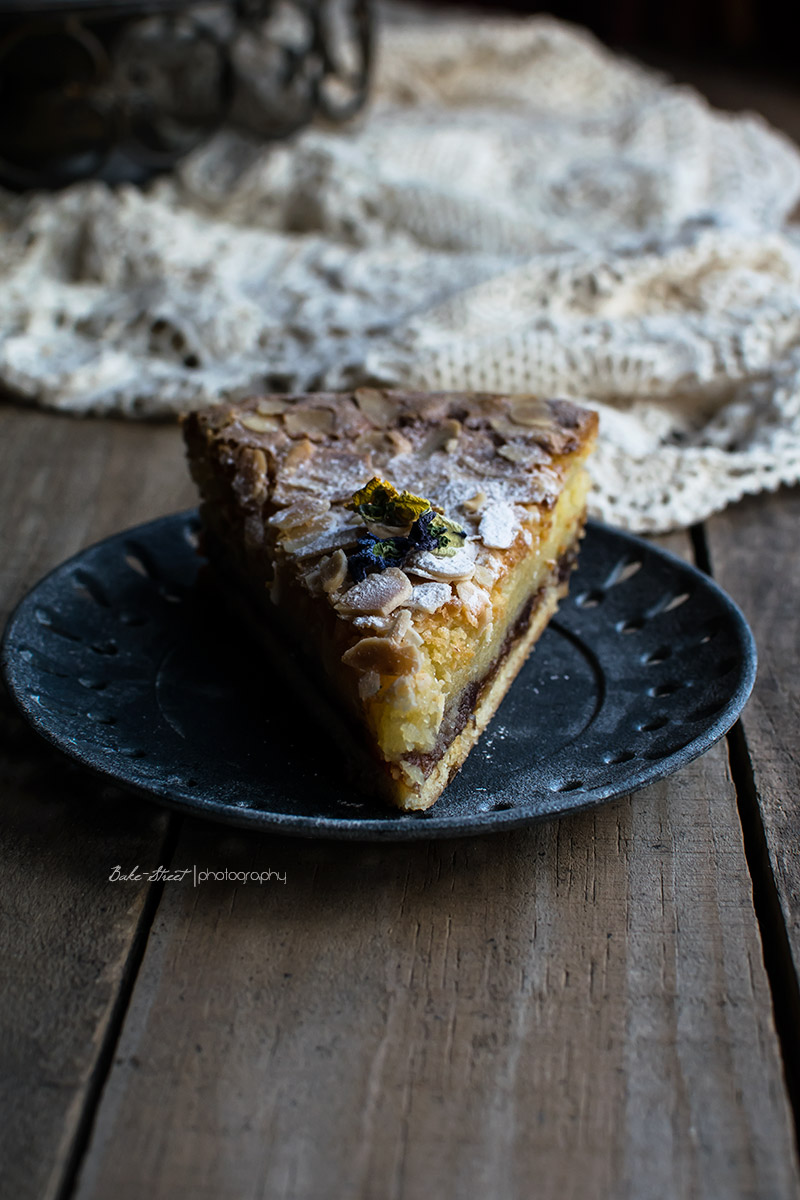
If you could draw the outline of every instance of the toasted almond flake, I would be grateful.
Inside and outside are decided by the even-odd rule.
[[[299,499],[271,516],[268,520],[268,524],[283,532],[299,528],[327,512],[330,507],[329,501],[323,497],[308,496]]]
[[[387,634],[392,629],[394,622],[393,617],[389,616],[386,617],[374,615],[368,616],[357,616],[351,619],[351,624],[358,629],[368,630],[372,632]]]
[[[374,614],[386,616],[405,602],[411,594],[412,586],[406,574],[397,567],[390,567],[385,570],[369,575],[344,594],[337,606],[340,612],[346,615]]]
[[[297,408],[287,412],[284,417],[284,425],[287,432],[291,437],[305,435],[313,440],[321,440],[332,433],[334,429],[334,416],[331,410],[319,408]]]
[[[537,448],[516,443],[508,442],[499,448],[498,453],[500,456],[513,463],[521,465],[534,465],[540,460],[541,455],[537,453]]]
[[[403,607],[394,615],[394,619],[389,634],[391,638],[398,641],[402,641],[406,640],[407,636],[413,629],[413,623],[411,613],[407,608]],[[420,644],[420,642],[414,642],[413,636],[411,639],[412,644]]]
[[[363,525],[341,526],[340,527],[306,535],[283,543],[283,549],[287,554],[300,559],[327,552],[354,544],[363,532]]]
[[[476,566],[473,578],[474,582],[478,585],[485,588],[491,589],[496,579],[494,572],[484,563]]]
[[[338,549],[320,564],[320,577],[323,590],[329,594],[338,590],[342,585],[347,574],[348,566],[347,557],[342,549]]]
[[[411,614],[405,607],[399,611],[394,625],[389,632],[389,637],[393,640],[406,643],[416,647],[421,647],[424,640],[414,626]]]
[[[266,496],[268,488],[266,456],[262,450],[255,447],[245,446],[238,449],[236,456],[236,474],[233,481],[233,490],[242,502],[252,501],[260,505]]]
[[[399,676],[413,674],[420,665],[419,653],[415,647],[407,643],[397,642],[384,637],[368,637],[359,641],[342,655],[342,662],[360,672],[375,672],[380,676]]]
[[[511,419],[518,425],[529,427],[541,427],[554,428],[555,424],[549,408],[543,400],[537,397],[520,397],[512,401],[510,412]]]
[[[439,556],[427,551],[417,552],[407,559],[405,565],[407,571],[422,578],[444,582],[454,582],[471,577],[474,572],[475,547],[473,543],[468,542],[452,556]]]
[[[276,501],[282,498],[285,494],[284,489],[288,489],[289,493],[298,492],[320,496],[325,495],[325,485],[323,481],[305,475],[301,475],[297,478],[288,477],[280,479],[275,491],[275,497]]]
[[[490,418],[489,423],[494,432],[505,438],[511,438],[525,436],[525,432],[521,427],[510,421],[507,415],[504,414]]]
[[[257,404],[257,412],[262,415],[267,416],[277,416],[283,414],[286,410],[288,406],[286,401],[275,397],[266,397],[259,400]]]
[[[423,645],[423,638],[412,624],[408,627],[403,636],[402,640],[416,647],[419,647]]]
[[[370,422],[379,429],[384,429],[392,423],[396,413],[396,406],[383,392],[378,389],[364,387],[356,389],[354,397],[359,409]]]
[[[215,432],[219,432],[226,428],[237,419],[238,415],[235,409],[231,407],[227,407],[216,414],[207,418],[211,429]]]
[[[452,589],[449,583],[431,581],[414,586],[410,598],[406,603],[408,608],[432,613],[440,608],[452,598]]]
[[[463,502],[461,506],[466,512],[476,513],[486,504],[487,500],[486,492],[478,491],[469,499]]]
[[[460,423],[457,419],[448,418],[436,426],[429,434],[419,451],[421,457],[426,458],[443,449],[450,451],[457,445],[457,440],[462,428]],[[453,443],[452,448],[449,443]]]
[[[244,427],[253,432],[261,433],[276,432],[280,429],[280,423],[276,418],[269,416],[264,416],[257,413],[248,413],[240,418],[240,422]]]
[[[354,446],[359,453],[372,452],[379,454],[391,454],[393,450],[393,444],[388,433],[382,430],[373,430],[361,434],[355,439]]]
[[[456,593],[464,606],[469,623],[482,628],[488,621],[491,616],[491,604],[489,594],[482,588],[477,586],[471,581],[462,581],[456,584]]]
[[[307,438],[306,438],[292,445],[287,454],[285,460],[285,468],[294,469],[311,458],[315,452],[315,448],[312,442]]]
[[[410,440],[398,429],[392,429],[388,431],[388,437],[391,443],[394,454],[399,455],[404,455],[412,452],[413,446]]]
[[[499,501],[489,505],[483,513],[477,534],[486,546],[503,549],[507,549],[513,544],[520,527],[517,516],[512,505],[504,501]]]

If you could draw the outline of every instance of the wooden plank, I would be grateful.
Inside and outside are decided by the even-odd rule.
[[[27,730],[4,695],[0,709],[0,786],[3,804],[3,833],[0,844],[0,978],[0,1163],[0,1194],[19,1200],[57,1196],[80,1136],[87,1100],[94,1088],[126,974],[134,960],[148,894],[146,886],[109,884],[108,875],[117,862],[158,864],[169,823],[165,812],[130,798],[70,765]],[[191,503],[176,429],[127,426],[119,422],[79,421],[7,407],[0,409],[0,623],[20,596],[46,571],[82,546],[126,525]]]
[[[787,932],[796,975],[800,977],[800,706],[800,673],[797,668],[800,638],[800,487],[747,500],[708,522],[708,545],[714,576],[740,604],[755,634],[759,657],[758,679],[742,719],[772,873]]]
[[[178,868],[285,873],[287,882],[167,884],[101,1103],[75,1196],[82,1200],[172,1197],[321,1200],[330,1196],[457,1200],[465,1196],[569,1198],[772,1200],[799,1195],[793,1140],[725,743],[694,764],[632,799],[504,836],[407,846],[352,846],[253,837],[187,821],[173,861]]]

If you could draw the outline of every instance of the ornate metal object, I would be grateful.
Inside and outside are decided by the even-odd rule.
[[[372,55],[373,27],[369,0],[152,0],[0,0],[0,184],[10,188],[57,187],[88,177],[139,182],[174,165],[179,158],[225,121],[265,138],[283,138],[320,115],[339,122],[353,115],[366,100]]]

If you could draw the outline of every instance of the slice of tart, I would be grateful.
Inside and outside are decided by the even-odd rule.
[[[362,787],[406,810],[424,810],[434,803],[480,736],[568,587],[585,518],[588,477],[583,465],[596,437],[597,416],[565,401],[489,394],[410,393],[363,388],[349,394],[272,395],[193,413],[183,420],[190,467],[202,497],[203,545],[219,583],[294,689],[301,692],[309,718],[331,724]]]

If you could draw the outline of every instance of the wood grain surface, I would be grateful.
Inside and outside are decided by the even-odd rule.
[[[799,1195],[792,1128],[725,743],[674,777],[628,800],[509,835],[409,846],[354,846],[257,837],[173,817],[92,779],[40,745],[6,708],[2,733],[0,1084],[0,1194],[4,1197],[180,1198],[477,1197],[786,1198]],[[3,614],[47,569],[82,546],[120,528],[192,503],[176,429],[70,419],[0,408],[0,602]],[[111,884],[107,874],[116,863],[153,868],[169,857],[178,868],[279,871],[286,883]]]
[[[176,885],[166,888],[102,1102],[77,1194],[81,1200],[192,1195],[199,1200],[330,1197],[544,1198],[627,1197],[779,1198],[797,1195],[792,1138],[724,743],[678,775],[627,801],[509,835],[424,845],[367,847],[293,842],[222,832],[193,821],[186,822],[174,862],[218,871],[285,871],[286,883]]]
[[[117,863],[160,859],[169,822],[165,812],[106,786],[62,758],[27,730],[3,693],[0,711],[0,1028],[0,1194],[18,1200],[57,1196],[70,1170],[109,1035],[146,918],[147,888],[139,885],[122,888],[108,885],[109,870]],[[84,422],[7,407],[0,408],[0,625],[14,604],[47,570],[81,547],[123,526],[191,503],[176,430],[127,426],[110,422]]]
[[[706,527],[709,553],[715,577],[741,605],[755,635],[759,657],[758,679],[742,721],[753,784],[769,857],[769,866],[786,929],[796,977],[800,976],[800,672],[797,665],[800,646],[800,488],[782,490],[778,496],[755,497],[712,519]],[[800,1041],[800,1017],[795,998],[796,1040]]]

